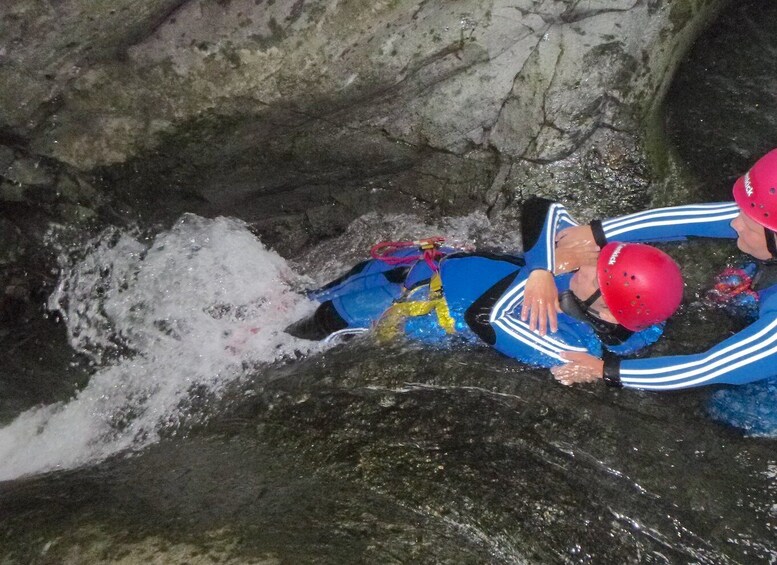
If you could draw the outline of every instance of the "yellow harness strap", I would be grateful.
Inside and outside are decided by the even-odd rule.
[[[439,324],[449,334],[455,333],[455,321],[450,314],[448,306],[442,293],[442,285],[439,273],[435,273],[432,277],[429,284],[429,299],[422,300],[398,302],[392,305],[384,314],[377,324],[377,331],[379,339],[392,339],[399,333],[399,324],[407,318],[427,315],[434,310]]]

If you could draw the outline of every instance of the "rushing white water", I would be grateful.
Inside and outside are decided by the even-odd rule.
[[[95,369],[87,385],[73,399],[25,411],[0,431],[0,480],[57,469],[66,469],[100,461],[113,454],[139,449],[157,441],[164,430],[177,430],[190,413],[187,409],[196,397],[217,398],[228,384],[248,375],[257,375],[257,366],[289,356],[319,351],[323,346],[293,338],[282,331],[287,325],[310,313],[316,306],[296,291],[314,285],[313,280],[296,274],[286,260],[267,248],[238,220],[223,218],[212,220],[185,214],[170,231],[159,234],[149,243],[125,231],[110,228],[78,250],[62,252],[60,281],[49,301],[49,309],[61,312],[73,349],[92,358]],[[410,239],[443,234],[453,246],[466,247],[477,244],[514,250],[518,245],[515,226],[494,226],[482,212],[459,218],[440,218],[431,225],[410,214],[385,216],[373,213],[356,220],[343,235],[322,243],[299,260],[298,266],[321,284],[367,256],[370,246],[380,239]]]
[[[97,462],[117,453],[137,450],[157,441],[164,430],[176,430],[186,419],[194,397],[217,398],[228,384],[248,375],[257,375],[257,366],[290,356],[320,351],[323,346],[293,338],[282,331],[287,325],[310,313],[316,306],[296,291],[314,285],[313,280],[296,274],[286,260],[267,248],[238,220],[223,218],[212,220],[185,214],[170,231],[158,234],[150,244],[118,228],[107,230],[79,250],[62,252],[59,286],[49,299],[49,309],[61,312],[73,349],[92,358],[95,369],[87,385],[73,399],[25,411],[0,431],[0,480]],[[498,231],[482,213],[460,218],[441,218],[436,225],[425,224],[417,216],[369,214],[355,221],[345,234],[321,244],[301,259],[298,268],[313,275],[317,282],[325,282],[368,255],[370,245],[381,239],[410,239],[442,233],[451,243],[465,246],[478,242],[495,242]],[[515,246],[516,231],[509,229],[500,242]]]
[[[187,415],[187,409],[193,394],[219,395],[226,385],[252,372],[252,368],[296,352],[309,352],[312,344],[292,338],[281,331],[286,325],[311,311],[314,305],[293,290],[305,282],[291,270],[284,259],[261,244],[240,221],[222,218],[210,220],[187,214],[170,230],[157,236],[149,246],[126,234],[110,229],[94,240],[75,263],[65,255],[59,285],[48,306],[62,313],[73,348],[92,357],[96,368],[87,386],[69,401],[31,409],[0,430],[0,481],[53,469],[71,468],[101,460],[120,451],[138,449],[158,440],[161,430],[176,428]]]

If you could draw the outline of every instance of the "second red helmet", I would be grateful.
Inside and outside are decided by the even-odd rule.
[[[751,169],[736,181],[733,188],[733,194],[736,201],[743,213],[761,225],[773,231],[777,231],[777,148],[763,155],[754,165]]]

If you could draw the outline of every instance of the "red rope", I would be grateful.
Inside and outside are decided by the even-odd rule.
[[[433,271],[437,271],[439,266],[434,262],[443,256],[438,247],[446,239],[439,236],[432,237],[413,241],[386,241],[377,243],[371,248],[370,253],[371,257],[382,261],[389,265],[404,265],[413,263],[422,258]],[[400,257],[396,257],[391,254],[410,247],[415,247],[419,249],[418,255],[411,255]]]

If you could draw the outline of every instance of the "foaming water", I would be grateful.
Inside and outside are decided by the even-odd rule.
[[[72,349],[91,358],[95,369],[87,386],[71,399],[25,411],[0,431],[0,480],[98,462],[117,453],[137,450],[157,441],[162,433],[178,430],[190,415],[192,404],[220,396],[227,385],[249,375],[255,376],[261,364],[321,351],[324,346],[291,337],[282,330],[316,308],[299,291],[330,279],[369,255],[369,246],[382,239],[410,239],[430,235],[443,235],[456,247],[505,243],[482,213],[456,219],[443,218],[433,226],[412,215],[367,215],[355,221],[344,235],[320,244],[301,259],[296,269],[311,274],[310,278],[298,274],[285,259],[263,245],[241,221],[226,218],[206,219],[187,213],[171,230],[157,235],[150,243],[129,232],[108,228],[79,251],[62,252],[59,286],[49,299],[48,309],[61,313]],[[507,247],[517,246],[513,230]]]
[[[162,430],[175,430],[190,413],[191,401],[197,396],[218,396],[226,385],[246,375],[259,364],[310,351],[312,344],[294,339],[281,330],[291,322],[310,312],[314,305],[296,291],[305,281],[291,270],[285,260],[258,241],[239,220],[220,218],[211,220],[185,214],[172,229],[157,236],[150,245],[117,230],[108,230],[89,243],[86,253],[76,262],[63,253],[61,278],[57,290],[50,298],[49,308],[62,313],[72,348],[91,357],[96,368],[86,387],[70,400],[25,411],[0,431],[0,481],[47,470],[71,468],[100,460],[124,450],[135,450],[157,441]]]

